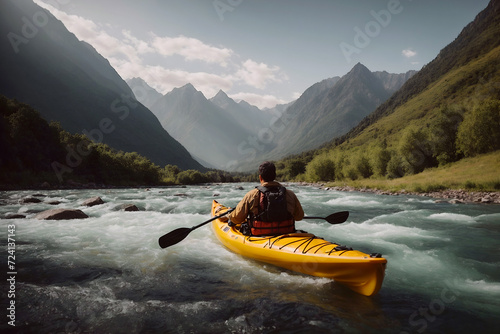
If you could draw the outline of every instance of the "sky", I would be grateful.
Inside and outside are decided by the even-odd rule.
[[[210,99],[221,89],[238,102],[242,99],[261,108],[268,108],[295,100],[310,86],[325,79],[347,74],[354,65],[360,62],[372,71],[386,71],[390,73],[400,73],[420,69],[435,58],[441,49],[454,40],[465,26],[488,5],[489,0],[141,0],[34,0],[38,4],[47,9],[81,40],[88,42],[111,63],[124,80],[139,77],[162,94],[189,83]]]

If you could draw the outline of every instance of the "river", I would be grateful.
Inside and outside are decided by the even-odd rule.
[[[165,249],[158,247],[158,237],[180,227],[191,227],[209,219],[212,199],[232,207],[255,185],[248,183],[165,188],[26,191],[0,192],[0,218],[11,212],[25,214],[26,219],[1,219],[2,268],[8,280],[2,280],[3,318],[12,323],[1,322],[1,332],[26,333],[431,333],[497,333],[500,323],[500,205],[435,203],[433,199],[415,196],[388,196],[365,193],[327,191],[311,186],[288,185],[296,192],[308,216],[324,216],[339,211],[350,210],[350,218],[343,224],[331,225],[324,221],[308,220],[297,222],[297,227],[332,241],[369,253],[380,252],[388,261],[385,280],[379,293],[372,297],[361,296],[328,279],[305,276],[242,258],[221,246],[208,225],[195,230],[182,242]],[[57,207],[82,209],[90,218],[79,220],[43,221],[33,218],[37,212]],[[84,199],[99,195],[106,204],[89,207],[80,206]],[[41,203],[20,204],[19,199],[39,192]],[[8,252],[15,245],[15,259],[13,276],[7,266]],[[122,212],[118,207],[125,202],[135,204],[140,212]],[[49,205],[48,201],[60,201],[58,205]],[[8,240],[8,230],[14,235]]]

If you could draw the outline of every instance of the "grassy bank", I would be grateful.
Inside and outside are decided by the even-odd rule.
[[[428,169],[421,173],[400,178],[395,179],[375,178],[356,180],[348,180],[332,182],[326,184],[331,187],[338,186],[349,186],[357,188],[365,188],[392,191],[397,191],[404,190],[412,192],[430,192],[448,189],[463,189],[473,191],[500,191],[500,150],[492,153],[482,155],[476,157],[463,159],[455,163],[440,167]]]

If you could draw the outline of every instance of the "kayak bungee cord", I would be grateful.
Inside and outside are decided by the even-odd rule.
[[[302,254],[306,254],[316,248],[317,248],[313,253],[316,254],[323,248],[331,245],[332,247],[330,251],[325,251],[328,255],[332,255],[332,253],[341,252],[338,256],[340,256],[347,252],[352,250],[352,248],[345,246],[341,246],[336,243],[326,241],[322,243],[312,246],[308,248],[309,245],[316,239],[324,240],[323,239],[314,235],[309,234],[306,236],[300,238],[296,235],[290,234],[292,235],[287,235],[263,237],[255,237],[249,236],[245,238],[249,242],[257,242],[267,240],[267,243],[263,244],[263,248],[267,248],[272,249],[275,245],[275,243],[288,238],[292,238],[296,239],[292,241],[283,245],[280,245],[278,249],[281,250],[286,247],[296,243],[300,243],[293,252],[296,253],[303,246]]]

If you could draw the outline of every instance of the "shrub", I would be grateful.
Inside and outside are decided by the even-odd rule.
[[[375,148],[372,152],[372,163],[373,173],[380,176],[384,176],[387,174],[387,170],[388,164],[391,159],[391,152],[385,148],[379,147],[381,148]]]
[[[460,154],[458,154],[456,147],[456,141],[458,128],[463,120],[463,116],[464,110],[462,109],[453,110],[446,106],[442,106],[439,111],[439,115],[430,128],[429,135],[429,140],[433,153],[433,157],[435,157],[439,165],[444,165],[448,163],[456,161],[460,158]]]
[[[406,173],[413,174],[419,173],[426,168],[435,166],[435,159],[433,159],[429,141],[428,142],[428,137],[424,130],[411,127],[409,127],[404,132],[399,143],[399,152],[402,158]]]
[[[401,157],[398,153],[393,153],[387,165],[387,177],[392,178],[390,179],[402,177],[406,174],[405,173],[403,166],[403,162]]]
[[[331,181],[335,180],[335,166],[332,160],[325,156],[317,156],[307,165],[306,170],[306,178],[312,182],[325,181]]]
[[[196,170],[188,170],[180,172],[177,176],[177,182],[181,184],[196,184],[205,183],[208,181],[206,177],[203,174]]]
[[[364,155],[361,155],[357,160],[355,164],[356,169],[360,176],[364,178],[368,178],[373,175],[373,169],[368,158]]]
[[[457,147],[458,151],[468,157],[474,156],[483,153],[485,153],[500,149],[500,123],[500,101],[496,100],[489,100],[480,103],[474,107],[471,111],[465,113],[463,122],[459,125],[457,136]]]

